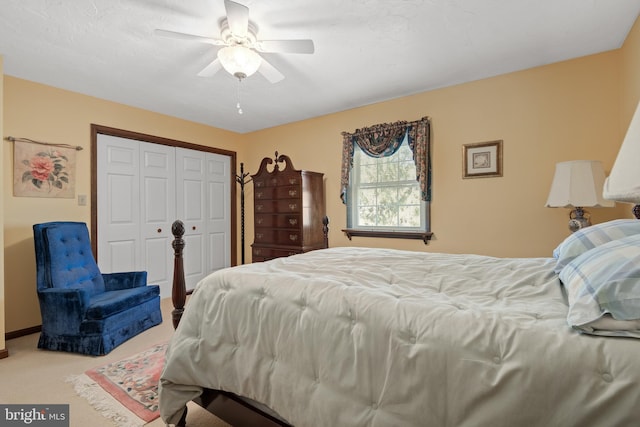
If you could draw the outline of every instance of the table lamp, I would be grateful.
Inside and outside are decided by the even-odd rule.
[[[614,202],[603,197],[602,191],[605,180],[604,170],[601,162],[592,160],[576,160],[557,163],[551,189],[545,207],[554,207],[573,208],[569,215],[569,227],[572,232],[590,225],[589,215],[583,207],[614,207]]]
[[[604,198],[616,201],[635,204],[633,211],[636,218],[640,219],[640,167],[639,163],[640,159],[640,103],[634,114],[610,174],[606,180],[604,185],[603,194]]]

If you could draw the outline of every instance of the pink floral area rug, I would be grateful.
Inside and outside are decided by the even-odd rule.
[[[158,402],[158,385],[164,362],[167,343],[162,343],[128,358],[99,367],[88,370],[83,374],[71,377],[67,380],[72,383],[77,393],[88,400],[91,405],[105,416],[113,420],[118,426],[127,427],[135,427],[144,425],[159,417]]]

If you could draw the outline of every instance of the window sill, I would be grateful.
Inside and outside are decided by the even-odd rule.
[[[418,231],[390,231],[370,230],[348,229],[341,229],[350,240],[354,237],[367,237],[390,238],[411,239],[422,240],[426,245],[431,238],[433,234],[432,232]]]

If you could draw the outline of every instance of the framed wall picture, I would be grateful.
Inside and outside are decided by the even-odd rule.
[[[14,175],[13,180],[15,197],[69,198],[75,198],[76,164],[76,148],[61,147],[60,145],[54,146],[48,143],[41,143],[14,139]]]
[[[498,177],[502,176],[502,140],[483,142],[463,145],[463,178],[471,178]]]

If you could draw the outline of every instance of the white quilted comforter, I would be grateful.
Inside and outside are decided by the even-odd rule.
[[[640,426],[640,340],[597,337],[580,334],[566,326],[567,306],[557,276],[553,272],[553,258],[513,259],[361,248],[332,248],[260,263],[220,270],[202,281],[188,302],[184,315],[170,345],[160,387],[160,411],[165,423],[176,423],[186,403],[206,388],[222,389],[262,402],[297,427],[388,426]]]

